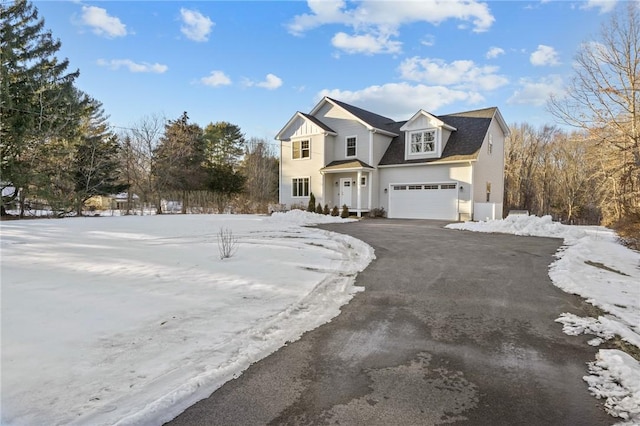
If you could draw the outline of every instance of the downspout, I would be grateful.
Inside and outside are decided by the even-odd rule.
[[[283,164],[282,147],[283,143],[281,139],[280,142],[280,151],[279,172],[279,204],[283,204],[283,192],[282,188],[283,182],[283,177],[282,173],[283,169]]]

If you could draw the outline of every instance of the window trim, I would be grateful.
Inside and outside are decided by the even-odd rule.
[[[427,158],[439,156],[440,144],[440,139],[441,137],[439,129],[437,128],[430,128],[408,131],[406,133],[405,147],[406,151],[405,158]],[[433,133],[433,141],[423,141],[424,137],[422,135],[419,144],[425,149],[427,144],[431,143],[434,148],[430,151],[424,151],[412,152],[413,140],[414,135],[418,134],[423,135],[427,133]]]
[[[346,136],[345,139],[345,158],[353,158],[357,157],[357,135],[352,135],[354,136]],[[354,153],[353,155],[349,155],[349,139],[353,139],[355,144],[353,148],[354,148]]]
[[[291,143],[291,160],[307,160],[311,158],[311,138],[305,138],[303,139],[293,140]],[[298,149],[300,157],[296,157],[295,154],[296,150],[294,145],[299,144],[300,148]],[[302,144],[303,142],[307,142],[309,146],[305,149],[303,149]],[[307,150],[308,154],[306,157],[302,154]]]
[[[296,199],[303,198],[309,198],[311,191],[311,187],[310,176],[302,176],[298,177],[291,177],[291,197]],[[300,183],[294,181],[302,180],[302,186],[304,194],[305,184],[304,179],[306,179],[306,183],[307,195],[295,195],[296,189]]]

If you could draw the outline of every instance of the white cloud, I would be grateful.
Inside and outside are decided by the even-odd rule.
[[[413,57],[405,60],[400,64],[399,69],[402,78],[407,80],[447,86],[452,86],[457,89],[493,90],[508,83],[508,79],[501,75],[497,74],[499,68],[496,66],[479,66],[470,60],[458,60],[448,63],[439,59]]]
[[[264,88],[270,90],[274,90],[282,86],[283,82],[280,78],[273,74],[269,73],[266,76],[264,81],[260,82],[254,82],[250,80],[246,80],[244,83],[245,85],[250,87],[253,86]]]
[[[530,62],[535,66],[550,66],[559,65],[558,54],[554,48],[550,46],[542,45],[538,45],[537,50],[530,55]]]
[[[351,54],[356,53],[372,54],[385,53],[399,53],[401,50],[402,43],[398,41],[391,41],[387,35],[378,35],[368,34],[351,36],[343,32],[338,32],[332,39],[332,45],[337,48]]]
[[[339,24],[352,28],[354,34],[348,35],[344,32],[337,33],[332,40],[335,47],[342,48],[351,53],[397,53],[401,45],[399,41],[389,41],[389,35],[397,35],[400,26],[423,21],[435,25],[453,18],[471,24],[474,32],[483,32],[488,30],[495,20],[486,3],[475,0],[445,0],[393,2],[389,1],[367,0],[347,4],[345,0],[308,0],[310,13],[295,16],[288,26],[289,33],[300,35],[305,32],[324,25]]]
[[[470,91],[456,90],[441,86],[429,86],[421,84],[413,85],[406,83],[390,83],[388,84],[371,86],[357,91],[345,91],[338,89],[324,89],[318,95],[318,99],[327,96],[358,106],[358,105],[388,117],[399,120],[407,119],[417,111],[423,109],[433,112],[444,106],[457,102],[464,102],[472,104],[483,103],[484,99],[478,92]]]
[[[97,62],[98,65],[108,67],[113,70],[117,70],[123,67],[127,68],[130,72],[139,73],[158,73],[160,74],[165,72],[168,70],[168,66],[162,64],[156,63],[152,64],[145,62],[138,63],[133,61],[129,59],[117,59],[109,60],[99,59]]]
[[[202,15],[199,11],[181,8],[180,13],[183,24],[181,27],[181,31],[185,36],[191,40],[200,42],[207,41],[214,23],[209,17]]]
[[[588,0],[585,4],[580,7],[583,9],[600,9],[600,13],[602,14],[610,12],[614,10],[617,4],[617,0]]]
[[[485,55],[487,59],[492,59],[504,54],[506,54],[505,53],[504,49],[495,46],[490,48],[486,55]]]
[[[119,18],[108,15],[106,9],[93,6],[82,6],[81,23],[90,27],[95,34],[111,38],[115,37],[119,37],[127,35],[126,25],[121,22]]]
[[[422,45],[427,46],[434,46],[435,44],[435,36],[430,34],[425,36],[424,36],[420,42]]]
[[[557,75],[551,75],[535,81],[527,78],[520,79],[519,84],[520,88],[507,100],[508,104],[524,105],[543,106],[547,101],[551,95],[561,96],[565,93],[563,79]]]
[[[208,86],[215,87],[227,85],[231,85],[231,79],[221,71],[217,70],[213,70],[209,76],[201,78],[200,82]]]

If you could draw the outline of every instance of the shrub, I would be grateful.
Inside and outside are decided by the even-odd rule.
[[[381,208],[375,208],[370,211],[369,216],[371,218],[382,218],[386,217],[386,212],[384,209],[384,207],[379,207]]]
[[[348,218],[349,216],[349,209],[345,203],[342,208],[342,210],[340,216],[342,218]]]
[[[319,214],[322,214],[323,213],[323,209],[321,204],[319,203],[318,203],[315,209],[315,212]]]
[[[237,250],[237,238],[233,234],[232,229],[224,228],[220,228],[218,235],[218,247],[220,255],[220,259],[230,258],[234,255]]]
[[[332,210],[331,211],[331,216],[335,216],[335,217],[339,216],[339,211],[337,206],[334,206]]]
[[[307,208],[307,211],[313,213],[315,212],[315,197],[313,193],[310,193],[310,197]]]
[[[325,204],[323,211],[324,216],[325,215],[329,215],[330,214],[330,210],[328,206],[328,204]]]

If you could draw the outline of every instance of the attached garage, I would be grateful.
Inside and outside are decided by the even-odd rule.
[[[424,183],[390,184],[388,189],[389,195],[389,207],[388,218],[425,219],[458,220],[458,186],[456,182],[428,182]]]

